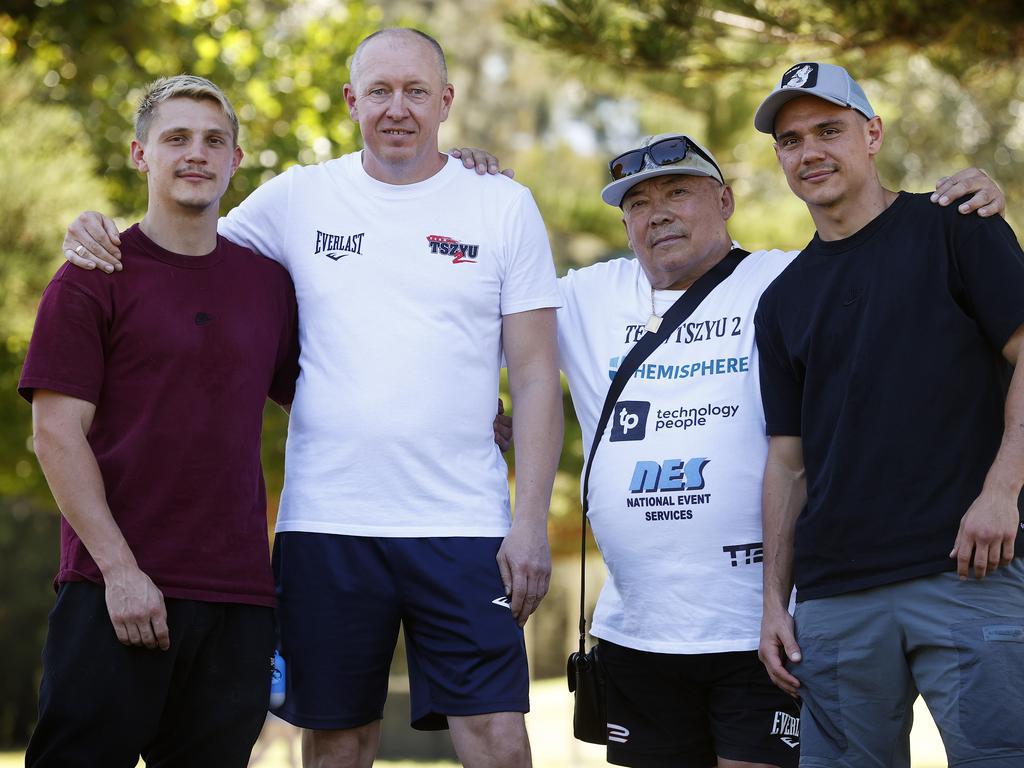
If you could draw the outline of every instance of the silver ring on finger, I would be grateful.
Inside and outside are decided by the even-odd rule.
[[[83,255],[82,254],[82,253],[85,249],[84,245],[80,244],[74,249],[74,252],[79,256]]]

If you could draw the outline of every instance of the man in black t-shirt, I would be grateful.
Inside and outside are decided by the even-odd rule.
[[[840,66],[803,62],[791,68],[757,110],[755,127],[774,136],[776,154],[792,191],[806,203],[817,228],[814,239],[763,295],[755,320],[766,423],[771,440],[764,481],[764,610],[760,655],[776,684],[802,699],[801,766],[908,766],[913,702],[920,691],[937,721],[951,764],[1024,766],[1024,743],[1015,713],[1024,709],[1024,564],[1013,558],[1024,537],[1018,500],[1024,479],[1024,379],[1013,370],[1024,341],[1024,255],[1011,229],[999,218],[964,217],[930,204],[927,197],[886,190],[873,164],[885,132],[860,86]],[[794,581],[798,590],[795,624],[786,607]]]

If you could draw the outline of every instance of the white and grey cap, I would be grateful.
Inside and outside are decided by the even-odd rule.
[[[762,133],[773,134],[776,115],[785,103],[793,99],[809,95],[817,97],[838,105],[854,109],[869,119],[876,116],[862,88],[843,67],[827,63],[801,62],[788,69],[772,92],[757,109],[754,119],[755,128]]]
[[[687,151],[681,161],[669,164],[659,164],[649,155],[645,156],[641,170],[613,181],[604,187],[601,194],[603,202],[619,208],[625,195],[633,186],[652,178],[670,175],[693,175],[710,177],[724,185],[724,179],[714,156],[704,147],[685,134],[679,133],[663,133],[645,137],[635,152],[639,151],[664,140],[678,138],[687,142],[698,151]],[[710,161],[701,156],[698,152],[703,153]]]

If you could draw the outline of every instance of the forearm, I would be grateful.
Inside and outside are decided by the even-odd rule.
[[[806,504],[806,480],[802,459],[802,448],[799,438],[771,438],[771,445],[765,468],[763,484],[762,511],[764,551],[763,572],[764,585],[763,594],[765,612],[779,608],[787,611],[793,586],[793,563],[796,520]]]
[[[515,525],[535,525],[545,529],[552,488],[560,454],[563,434],[563,420],[561,394],[556,364],[534,364],[521,371],[509,373],[510,394],[512,399],[516,465]]]
[[[516,492],[514,528],[530,526],[546,535],[546,523],[552,487],[561,449],[563,422],[559,379],[555,310],[546,308],[509,315],[503,319],[503,347],[508,366],[509,388],[512,401],[513,430],[515,435]]]
[[[117,638],[122,644],[167,650],[171,642],[162,592],[140,568],[107,503],[102,476],[95,456],[86,438],[96,409],[92,404],[53,392],[37,390],[33,396],[34,442],[37,456],[59,508],[98,566],[103,578],[107,611]]]
[[[983,491],[1003,494],[1013,498],[1014,503],[1024,483],[1024,375],[1021,370],[1021,366],[1016,365],[1006,399],[1004,415],[1004,428],[1000,447],[986,477]]]
[[[138,568],[135,559],[107,504],[103,481],[97,462],[84,434],[37,426],[34,438],[36,454],[59,509],[79,537],[105,577],[120,570]]]

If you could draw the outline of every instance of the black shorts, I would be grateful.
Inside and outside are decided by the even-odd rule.
[[[62,583],[50,619],[43,657],[39,720],[26,754],[26,766],[85,765],[107,768],[134,768],[141,754],[147,765],[162,768],[244,768],[266,717],[270,683],[270,663],[275,641],[273,609],[268,607],[165,598],[171,647],[166,651],[124,646],[118,641],[106,608],[104,586],[87,582]]]
[[[789,768],[797,767],[799,755],[799,708],[797,702],[773,685],[755,651],[684,655],[637,651],[601,639],[597,653],[607,675],[608,762],[638,768],[708,768],[716,763],[716,756],[737,761],[764,763]]]

